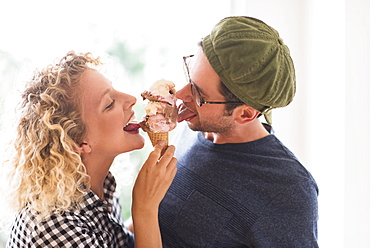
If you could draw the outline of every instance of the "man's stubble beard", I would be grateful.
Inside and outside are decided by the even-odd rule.
[[[189,128],[194,131],[208,132],[219,133],[224,133],[229,132],[232,130],[234,122],[231,118],[230,116],[231,116],[230,112],[225,112],[222,114],[217,116],[213,115],[205,117],[197,116],[198,120],[198,122],[194,124],[190,123],[188,123]]]

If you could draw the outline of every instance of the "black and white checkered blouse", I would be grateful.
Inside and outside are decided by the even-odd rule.
[[[7,245],[8,248],[23,247],[35,248],[48,247],[100,247],[98,248],[107,247],[111,248],[120,247],[134,247],[133,235],[124,227],[123,220],[121,216],[121,207],[119,203],[118,198],[113,195],[116,185],[114,177],[109,173],[105,180],[104,187],[106,201],[102,200],[95,194],[91,191],[85,196],[84,200],[81,204],[81,210],[75,211],[67,211],[60,215],[53,215],[44,221],[40,222],[35,217],[28,208],[23,209],[17,217],[12,227],[11,233]]]

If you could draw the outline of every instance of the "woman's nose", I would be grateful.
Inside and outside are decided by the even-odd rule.
[[[123,107],[124,109],[128,109],[133,107],[136,103],[137,101],[136,97],[133,96],[128,94],[122,93],[122,98],[124,99],[123,104],[124,102]]]
[[[181,89],[176,92],[176,98],[182,100],[184,102],[191,102],[193,99],[191,92],[191,87],[190,83],[188,83]]]

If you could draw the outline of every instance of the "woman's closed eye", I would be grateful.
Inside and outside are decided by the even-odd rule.
[[[105,110],[109,110],[109,109],[113,108],[114,104],[115,104],[115,100],[111,100],[113,101],[107,106],[106,106]]]

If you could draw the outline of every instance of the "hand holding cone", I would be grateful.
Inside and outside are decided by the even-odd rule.
[[[157,133],[149,131],[147,132],[153,146],[153,147],[160,141],[164,141],[164,146],[162,148],[161,153],[161,157],[163,154],[166,150],[168,146],[168,142],[169,138],[168,134],[170,133],[166,132],[162,133]]]

